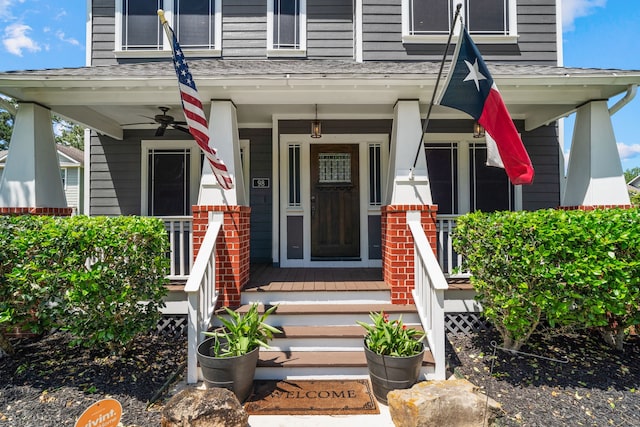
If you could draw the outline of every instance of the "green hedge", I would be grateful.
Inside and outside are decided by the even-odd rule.
[[[90,217],[0,216],[0,324],[7,329],[18,327],[37,333],[55,326],[71,332],[75,338],[73,343],[88,346],[105,346],[113,350],[121,348],[139,333],[148,331],[155,326],[166,290],[165,286],[169,263],[167,256],[168,241],[163,223],[159,219],[143,217]]]
[[[505,347],[518,349],[543,320],[552,327],[586,327],[599,329],[608,344],[622,349],[625,328],[640,323],[640,210],[634,208],[585,211],[542,210],[533,212],[470,213],[459,218],[454,234],[454,249],[465,257],[465,266],[472,274],[472,282],[483,305],[484,313],[494,324],[503,337]]]

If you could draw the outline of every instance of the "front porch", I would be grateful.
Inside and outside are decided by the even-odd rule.
[[[183,247],[182,243],[196,240],[199,250],[193,265],[187,263],[182,270],[172,270],[172,291],[167,301],[166,315],[188,314],[189,348],[189,382],[197,382],[200,376],[195,357],[195,349],[202,338],[201,332],[215,325],[214,313],[225,295],[223,304],[245,311],[252,302],[264,307],[277,305],[278,309],[270,319],[270,323],[284,330],[275,339],[271,348],[262,350],[256,377],[262,379],[336,378],[367,376],[366,362],[362,348],[363,329],[356,324],[358,320],[368,322],[370,312],[384,311],[394,317],[402,316],[405,323],[426,330],[429,350],[423,365],[423,378],[445,378],[444,354],[446,319],[448,314],[479,311],[479,307],[473,300],[473,292],[463,276],[452,274],[461,261],[451,249],[451,232],[456,219],[449,217],[441,218],[435,231],[429,227],[431,237],[428,241],[422,222],[426,217],[433,218],[431,209],[424,212],[415,211],[393,211],[388,220],[397,228],[399,221],[404,221],[408,236],[402,237],[403,242],[413,241],[413,251],[403,245],[400,265],[404,273],[392,275],[395,285],[384,280],[384,268],[346,268],[336,264],[331,268],[278,268],[270,264],[252,264],[246,281],[228,283],[218,272],[228,275],[225,265],[229,223],[221,212],[209,212],[208,223],[199,226],[206,231],[204,237],[189,239],[195,227],[183,218],[178,226],[174,217],[166,220],[171,242],[173,266],[181,265],[185,253],[193,253],[193,243]],[[449,326],[457,331],[474,326],[457,314],[449,319]],[[407,286],[403,291],[412,297],[405,302],[393,299],[402,286]],[[450,292],[443,270],[458,282]],[[177,273],[189,271],[185,287],[174,284],[182,278]],[[434,254],[430,240],[437,240],[439,259]]]

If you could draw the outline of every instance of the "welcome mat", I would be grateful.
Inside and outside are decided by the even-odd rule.
[[[379,410],[374,396],[371,391],[371,385],[367,379],[359,380],[315,380],[281,381],[255,381],[253,394],[243,406],[249,415],[333,415],[378,414]]]

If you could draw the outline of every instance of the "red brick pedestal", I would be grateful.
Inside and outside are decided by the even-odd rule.
[[[0,210],[0,215],[27,215],[50,216],[71,216],[73,212],[73,208],[69,207],[59,208],[33,207],[2,207]]]
[[[244,206],[206,206],[193,206],[193,232],[194,260],[197,255],[205,236],[209,221],[209,212],[221,212],[224,217],[224,222],[216,243],[216,285],[219,292],[218,304],[223,306],[234,307],[240,306],[240,299],[241,289],[249,281],[250,253],[250,207]]]
[[[428,240],[432,248],[436,248],[436,223],[437,205],[390,205],[382,207],[381,215],[382,231],[382,249],[383,279],[391,288],[391,298],[393,304],[413,304],[412,291],[415,285],[414,274],[414,242],[408,226],[406,217],[408,211],[420,211],[422,225]]]

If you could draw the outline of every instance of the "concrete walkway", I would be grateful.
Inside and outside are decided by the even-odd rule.
[[[326,415],[306,415],[302,416],[280,415],[250,415],[248,424],[252,427],[319,427],[327,426],[336,427],[351,427],[355,426],[366,427],[394,427],[387,406],[378,403],[380,414],[374,415],[334,415],[330,416]]]

